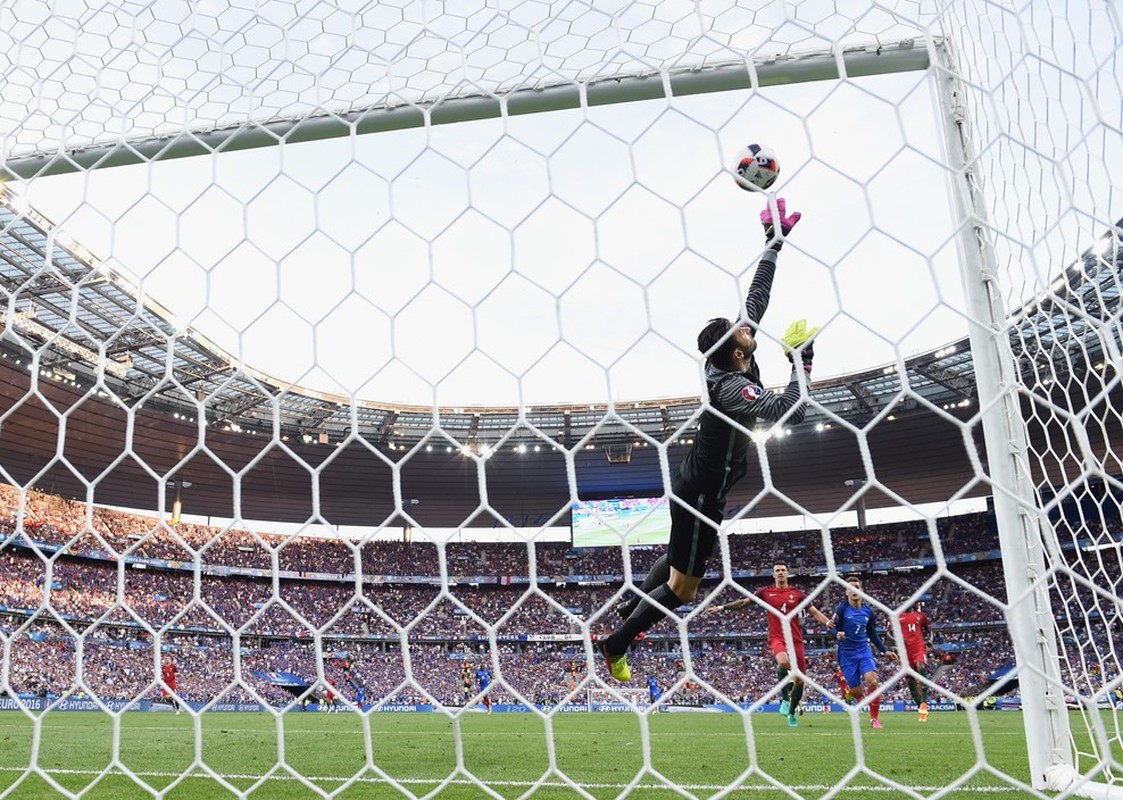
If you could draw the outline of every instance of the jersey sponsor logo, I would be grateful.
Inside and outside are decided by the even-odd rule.
[[[746,401],[753,402],[761,396],[762,392],[762,388],[759,386],[749,384],[742,388],[742,395]]]

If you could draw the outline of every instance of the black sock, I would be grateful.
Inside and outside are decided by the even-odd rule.
[[[793,682],[790,698],[789,714],[795,714],[803,695],[804,687],[802,681]]]
[[[621,625],[616,631],[605,640],[605,648],[610,655],[623,655],[637,636],[651,627],[667,615],[664,611],[645,599]],[[683,602],[672,592],[668,585],[665,583],[647,594],[650,600],[657,602],[669,609],[676,609]]]
[[[917,692],[919,696],[918,703],[927,703],[929,698],[929,688],[927,684],[915,678],[913,679],[917,686]],[[923,677],[927,678],[927,668],[922,664],[917,666],[916,671]]]
[[[665,553],[654,562],[640,587],[644,594],[649,594],[654,590],[666,583],[670,576],[670,567]],[[643,598],[637,594],[616,606],[616,611],[622,618],[627,619],[636,609]]]

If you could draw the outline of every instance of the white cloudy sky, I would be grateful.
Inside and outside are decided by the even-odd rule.
[[[178,317],[255,369],[316,389],[380,401],[451,405],[589,402],[694,395],[700,384],[694,337],[707,318],[738,312],[762,239],[757,219],[762,199],[735,188],[726,170],[734,154],[751,140],[775,147],[783,169],[776,190],[805,215],[783,254],[764,337],[776,337],[797,317],[821,324],[816,373],[827,377],[887,363],[963,337],[962,293],[930,79],[913,73],[843,82],[824,82],[449,125],[36,179],[19,188],[35,206]],[[918,13],[913,2],[871,5],[847,17],[831,4],[740,3],[736,9],[684,2],[565,4],[515,3],[500,13],[486,3],[356,3],[354,11],[308,1],[258,6],[161,0],[138,6],[136,35],[114,3],[90,3],[80,19],[39,0],[21,0],[0,10],[4,80],[5,152],[51,147],[55,136],[72,128],[79,142],[245,117],[246,111],[280,113],[318,104],[374,102],[381,91],[442,90],[441,68],[496,86],[598,71],[595,53],[616,53],[612,69],[674,64],[682,57],[797,51],[855,38],[887,42],[918,32],[903,22]],[[1053,150],[1103,177],[1120,147],[1100,143],[1118,109],[1060,104],[1050,110],[1060,134],[1043,133],[1038,121],[1008,123],[1038,160]],[[1027,18],[1048,33],[1031,43],[1078,77],[1071,91],[1050,89],[1048,68],[1037,63],[1024,91],[1080,98],[1079,75],[1116,70],[1109,29],[1068,9],[1077,27]],[[1104,193],[1078,178],[1076,199],[1060,185],[1039,202],[1068,226],[1061,247],[1039,247],[1012,286],[1010,304],[1034,295],[1082,245],[1075,228],[1095,232]],[[767,383],[782,383],[787,367],[773,341],[759,349]],[[1007,208],[1027,192],[1000,174],[990,187]],[[1048,236],[1053,226],[1032,224],[1041,214],[1016,214],[1028,240]],[[1070,60],[1065,43],[1075,30],[1098,41]],[[1022,162],[1030,183],[1050,183],[1050,171]],[[990,37],[986,58],[1026,61],[995,50]],[[973,3],[956,6],[971,25]]]
[[[749,140],[770,143],[781,157],[781,178],[775,190],[805,215],[784,252],[765,331],[776,337],[791,320],[803,317],[825,326],[818,349],[821,375],[838,374],[891,361],[963,336],[962,301],[930,95],[921,75],[864,80],[862,87],[829,83],[691,98],[566,112],[398,132],[34,180],[25,190],[31,202],[156,300],[252,367],[314,388],[395,402],[517,404],[690,395],[698,390],[694,337],[707,318],[737,312],[762,240],[758,215],[764,199],[736,188],[726,164]],[[782,382],[786,366],[771,342],[760,346],[767,380]]]

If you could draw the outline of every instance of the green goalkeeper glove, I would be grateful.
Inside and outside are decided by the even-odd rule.
[[[781,339],[787,358],[794,363],[794,352],[799,351],[802,364],[804,369],[810,372],[814,355],[813,350],[813,340],[821,328],[817,326],[807,329],[807,320],[801,319],[791,323]]]

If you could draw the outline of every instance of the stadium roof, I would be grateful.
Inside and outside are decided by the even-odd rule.
[[[580,498],[663,493],[659,443],[667,443],[668,464],[673,467],[695,430],[699,397],[615,403],[519,408],[436,408],[351,400],[284,383],[240,363],[192,329],[177,329],[174,317],[36,213],[0,187],[0,285],[7,297],[0,350],[6,411],[0,440],[0,466],[14,483],[84,499],[91,484],[95,503],[160,509],[169,480],[191,483],[183,492],[185,511],[195,514],[289,521],[313,520],[316,501],[324,522],[345,525],[401,524],[401,510],[421,525],[444,526],[565,523],[570,493],[566,456],[571,457]],[[971,468],[974,446],[955,421],[973,417],[976,385],[967,339],[895,365],[879,366],[813,386],[814,406],[802,426],[760,431],[773,486],[797,504],[818,511],[841,507],[856,489],[843,485],[870,472],[898,498],[871,491],[869,506],[944,501],[957,494],[990,494]],[[1119,320],[1119,246],[1105,256],[1089,252],[1054,282],[1050,296],[1015,313],[1011,343],[1030,385],[1072,391],[1104,362],[1100,323]],[[755,498],[757,515],[798,513],[795,507],[776,496]],[[755,492],[763,478],[744,480],[740,492]],[[755,499],[744,493],[731,499],[739,505]]]

